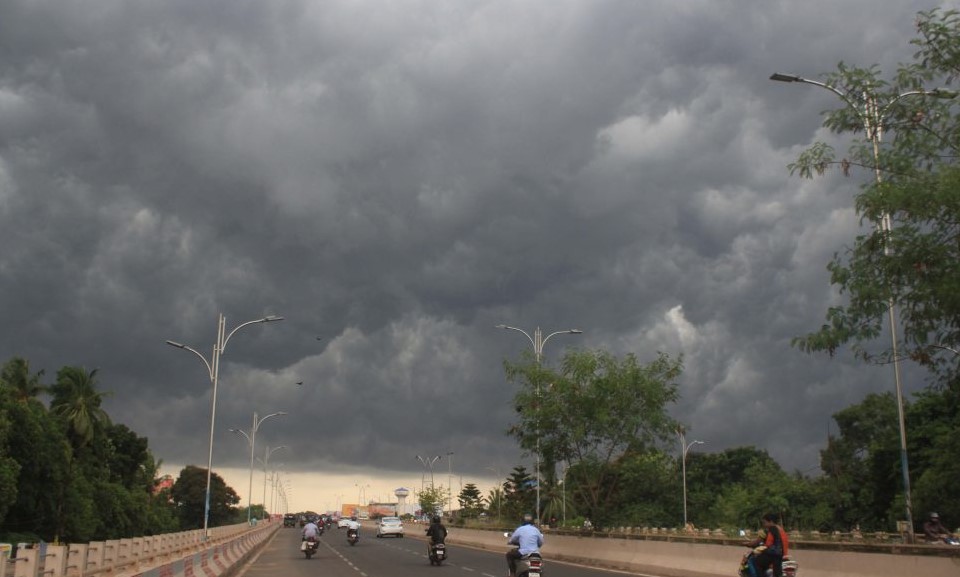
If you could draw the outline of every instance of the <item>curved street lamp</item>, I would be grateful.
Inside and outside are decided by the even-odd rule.
[[[265,456],[263,460],[257,459],[259,461],[263,464],[264,477],[263,490],[263,498],[264,508],[266,508],[266,497],[267,475],[267,469],[270,457],[274,451],[282,449],[288,449],[287,445],[281,445],[277,447],[271,448],[269,446],[265,447]]]
[[[692,446],[700,444],[705,444],[704,441],[697,440],[691,441],[688,445],[685,440],[685,430],[683,427],[679,427],[676,431],[680,441],[682,458],[682,474],[683,496],[683,519],[684,529],[685,531],[688,523],[687,508],[687,498],[686,471],[685,462],[688,451]]]
[[[248,491],[248,517],[247,521],[249,525],[252,518],[252,484],[254,461],[254,454],[256,433],[263,422],[269,418],[276,416],[283,416],[288,414],[285,412],[278,412],[270,414],[258,419],[258,414],[254,411],[251,433],[248,435],[245,431],[238,429],[230,429],[231,432],[242,434],[247,440],[250,446],[250,461]]]
[[[427,458],[417,455],[416,457],[421,463],[425,468],[429,468],[431,476],[431,490],[434,486],[433,465],[442,458],[438,455],[433,457]],[[421,491],[423,490],[423,476],[422,474]]]
[[[543,338],[541,330],[539,326],[535,329],[533,337],[522,329],[504,324],[500,324],[495,327],[500,329],[511,330],[519,332],[526,336],[533,346],[536,360],[538,366],[542,364],[543,347],[550,338],[556,335],[563,334],[582,334],[583,330],[573,329],[556,331]],[[535,506],[536,512],[536,521],[539,526],[540,522],[540,487],[541,483],[540,474],[540,440],[539,419],[537,419],[536,442],[536,462],[535,467],[536,489],[536,502]],[[536,389],[537,403],[537,413],[539,417],[540,393],[540,385],[538,380]]]
[[[252,324],[282,321],[284,317],[271,315],[263,318],[242,323],[228,333],[225,332],[225,316],[221,313],[218,317],[217,339],[212,350],[211,360],[209,361],[199,352],[193,348],[175,341],[166,340],[166,344],[181,349],[186,350],[198,356],[207,368],[209,378],[212,384],[211,420],[210,429],[204,512],[203,529],[203,539],[207,539],[209,520],[213,448],[215,426],[217,391],[219,376],[220,357],[223,353],[230,338],[239,330],[244,327]]]
[[[906,97],[920,95],[941,98],[955,98],[956,92],[941,90],[912,90],[893,96],[886,104],[881,104],[875,95],[865,90],[860,94],[844,91],[832,85],[796,75],[775,73],[770,76],[770,80],[781,82],[809,84],[829,91],[836,95],[855,113],[872,145],[875,181],[878,185],[882,183],[882,174],[880,164],[880,149],[882,141],[884,120],[894,104]],[[911,542],[914,534],[910,480],[908,461],[902,384],[900,362],[898,351],[896,305],[892,296],[888,300],[887,309],[892,347],[892,357],[898,413],[901,465],[905,496],[905,510]],[[885,237],[892,231],[892,218],[890,213],[884,212],[876,226]],[[884,251],[888,256],[891,250],[889,244],[885,244]]]

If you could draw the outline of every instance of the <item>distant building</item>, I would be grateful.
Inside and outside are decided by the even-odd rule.
[[[155,480],[153,490],[154,495],[158,494],[165,489],[168,490],[172,489],[174,482],[174,478],[170,475],[163,475],[163,476]]]

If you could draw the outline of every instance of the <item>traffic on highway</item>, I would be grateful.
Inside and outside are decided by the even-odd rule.
[[[355,547],[348,544],[345,529],[328,529],[321,535],[319,549],[312,558],[306,559],[300,550],[301,535],[299,530],[279,529],[269,544],[240,573],[241,577],[273,577],[280,574],[290,577],[314,577],[321,572],[326,577],[420,577],[427,571],[450,574],[465,571],[478,577],[502,577],[508,573],[503,551],[486,551],[447,542],[448,558],[442,565],[433,566],[428,559],[424,535],[426,524],[408,524],[405,539],[378,539],[376,522],[361,522],[360,539]],[[548,539],[544,545],[544,573],[554,577],[591,577],[610,574],[609,571],[550,561]],[[450,537],[455,539],[456,529],[450,528]]]

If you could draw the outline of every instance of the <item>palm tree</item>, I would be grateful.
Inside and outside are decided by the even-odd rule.
[[[504,497],[504,492],[502,487],[495,487],[490,489],[488,494],[487,501],[491,514],[495,509],[497,516],[497,521],[499,525],[501,522],[501,513]]]
[[[47,390],[47,387],[40,383],[40,378],[44,373],[43,369],[33,375],[30,374],[29,362],[25,359],[20,357],[14,357],[5,363],[0,371],[0,383],[12,388],[13,398],[20,402],[28,402]]]
[[[56,383],[49,388],[53,396],[50,407],[53,413],[63,418],[67,424],[69,432],[79,447],[85,445],[93,439],[95,431],[102,426],[110,423],[109,415],[101,408],[101,402],[109,393],[96,391],[96,368],[88,373],[83,367],[63,367],[58,371]]]

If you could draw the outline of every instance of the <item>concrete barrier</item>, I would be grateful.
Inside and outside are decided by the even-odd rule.
[[[555,560],[579,563],[587,566],[679,577],[709,577],[734,575],[741,556],[746,550],[737,539],[714,539],[674,537],[655,537],[561,534],[547,532],[543,552],[546,563]],[[960,576],[960,548],[929,546],[878,545],[798,543],[791,547],[791,554],[799,563],[800,574],[804,577],[909,577],[925,575],[947,576],[952,575]],[[450,527],[447,542],[504,552],[508,549],[502,531]]]
[[[201,530],[165,535],[82,544],[56,545],[42,543],[18,550],[12,561],[14,577],[229,577],[253,553],[263,546],[279,527],[280,523],[265,523],[253,528],[245,524],[210,529],[208,538],[204,539]]]

